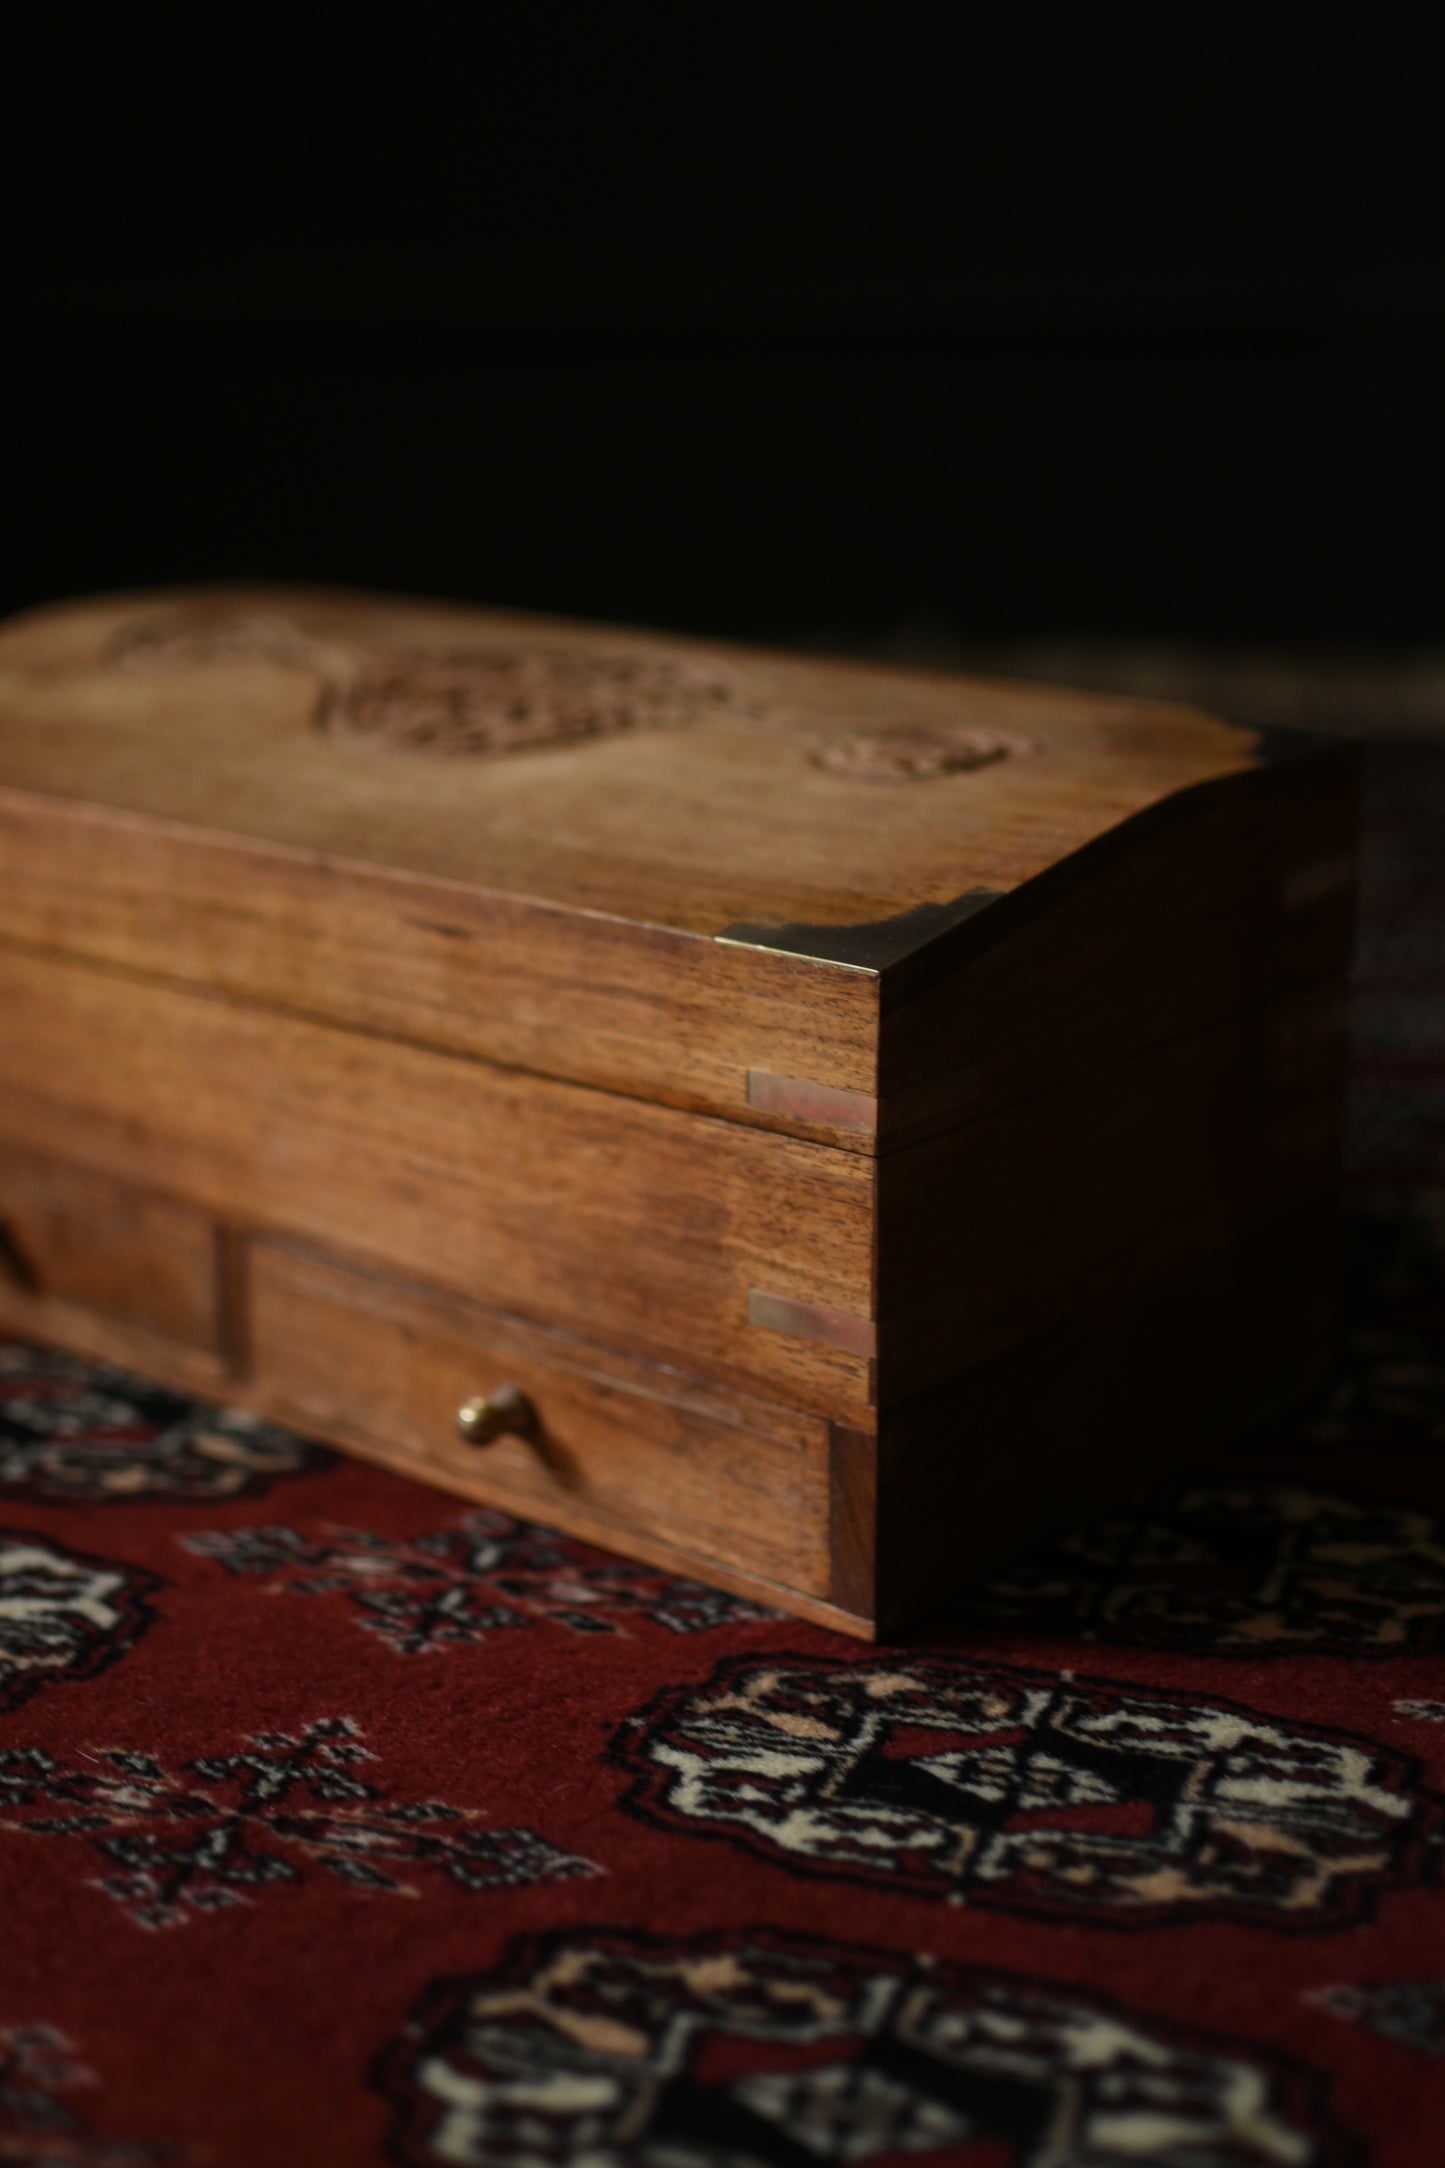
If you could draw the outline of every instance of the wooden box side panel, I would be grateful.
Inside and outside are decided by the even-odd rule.
[[[1338,1186],[1348,1049],[1345,990],[1332,984],[1253,1011],[879,1160],[879,1392],[882,1405],[1061,1322],[1090,1294],[1127,1295],[1193,1259],[1234,1257],[1261,1232],[1331,1198]]]
[[[0,1145],[0,1276],[14,1310],[42,1328],[50,1305],[75,1306],[199,1350],[220,1351],[223,1276],[221,1250],[213,1222],[193,1207],[102,1175]]]
[[[869,1356],[750,1322],[750,1302],[760,1291],[821,1332],[872,1326],[874,1162],[857,1154],[509,1071],[54,958],[0,948],[0,1137],[31,1151],[80,1159],[88,1169],[174,1195],[235,1226],[302,1235],[430,1284],[801,1407],[836,1416],[870,1406]]]
[[[238,1387],[224,1357],[108,1313],[54,1295],[32,1293],[0,1277],[0,1336],[66,1351],[94,1362],[111,1364],[169,1388],[221,1403],[234,1397]]]
[[[522,1069],[871,1151],[875,1122],[878,982],[870,975],[435,880],[332,860],[16,790],[0,790],[0,919],[10,940]],[[841,1095],[823,1119],[793,1117],[801,1090]],[[766,1102],[750,1077],[778,1086]]]
[[[1012,897],[989,906],[928,952],[884,976],[879,1079],[879,1137],[885,1150],[955,1126],[1306,987],[1343,979],[1352,952],[1359,820],[1359,749],[1338,744],[1195,789],[1124,826]]]

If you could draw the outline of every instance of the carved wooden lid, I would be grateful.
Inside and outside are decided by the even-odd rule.
[[[871,969],[953,921],[970,898],[1007,893],[1160,800],[1250,766],[1256,737],[1184,707],[737,649],[518,615],[341,593],[236,589],[107,598],[35,611],[0,630],[0,787],[82,801],[171,824],[694,935],[749,941]]]

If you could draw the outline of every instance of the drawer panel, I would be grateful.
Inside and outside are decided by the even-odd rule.
[[[118,1319],[187,1345],[212,1350],[218,1346],[220,1319],[217,1231],[204,1213],[122,1182],[0,1146],[0,1283],[8,1319],[43,1333],[48,1309],[57,1302]]]
[[[827,1425],[815,1419],[718,1391],[664,1370],[283,1243],[262,1240],[250,1246],[249,1341],[252,1384],[269,1411],[389,1462],[408,1474],[602,1541],[635,1535],[766,1578],[807,1594],[826,1594],[828,1575]],[[457,1436],[456,1417],[460,1405],[504,1385],[517,1387],[536,1410],[536,1430],[475,1446]]]

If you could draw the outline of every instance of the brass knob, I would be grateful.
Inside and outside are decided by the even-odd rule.
[[[490,1394],[469,1399],[456,1412],[456,1430],[463,1442],[480,1448],[506,1433],[525,1435],[536,1426],[536,1410],[526,1395],[516,1386],[504,1384]]]

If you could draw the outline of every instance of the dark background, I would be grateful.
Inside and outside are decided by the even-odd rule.
[[[1424,40],[1368,55],[1311,40],[1268,60],[1221,16],[1169,16],[1166,37],[1021,15],[1003,36],[941,11],[612,11],[542,5],[472,20],[465,50],[437,18],[386,17],[361,53],[303,52],[285,19],[223,21],[217,48],[99,51],[79,25],[32,77],[39,125],[10,190],[4,546],[0,596],[7,608],[87,589],[235,576],[362,583],[762,638],[848,642],[1084,635],[1397,648],[1439,637],[1444,319],[1436,77]]]

